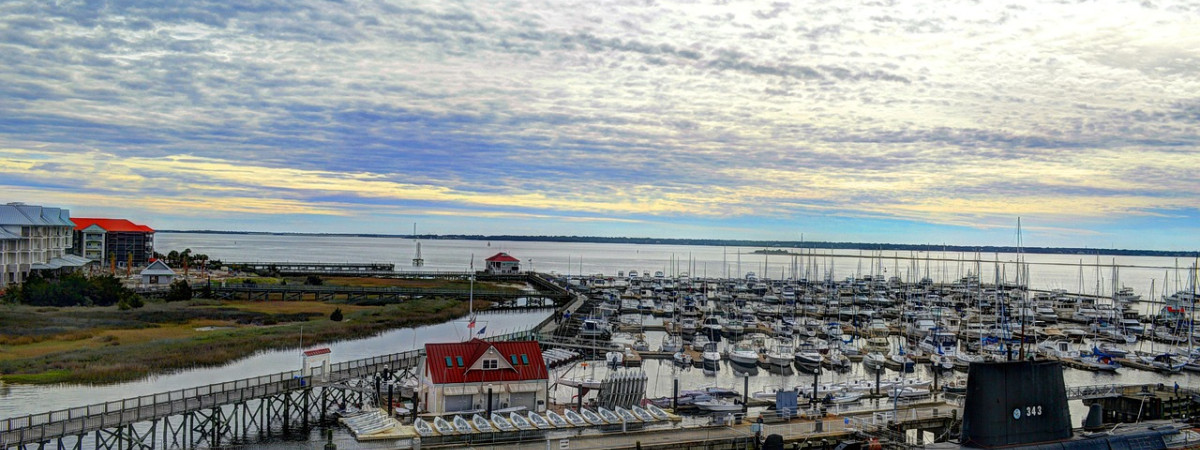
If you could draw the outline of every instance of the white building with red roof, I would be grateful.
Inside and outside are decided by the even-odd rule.
[[[485,272],[491,274],[516,274],[520,273],[519,260],[503,252],[500,252],[493,256],[486,259],[486,265]]]
[[[486,410],[490,391],[493,410],[522,407],[529,411],[545,412],[548,401],[549,375],[538,341],[489,342],[478,338],[466,342],[454,343],[429,343],[425,345],[425,357],[422,380],[418,393],[422,407],[428,411],[436,414],[459,411]]]

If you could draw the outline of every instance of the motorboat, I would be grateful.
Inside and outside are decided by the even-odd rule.
[[[666,353],[674,353],[682,350],[683,346],[681,339],[677,336],[668,334],[663,337],[661,344],[660,351]]]
[[[733,362],[745,365],[757,365],[759,353],[746,341],[739,341],[728,353],[729,359]]]
[[[716,348],[716,344],[709,342],[702,353],[702,357],[705,368],[712,367],[718,367],[721,359],[721,355]]]
[[[710,343],[710,339],[706,336],[702,334],[697,334],[694,338],[692,344],[692,349],[696,351],[704,351],[705,347]]]
[[[693,359],[690,355],[683,352],[676,352],[673,356],[673,361],[676,365],[685,366],[685,367],[693,365]]]
[[[836,404],[845,404],[857,402],[865,395],[861,392],[845,392],[829,397],[828,398],[828,402]]]
[[[867,353],[863,360],[864,365],[869,368],[874,369],[881,369],[884,365],[887,359],[882,353],[871,352]]]
[[[793,362],[795,358],[790,339],[776,338],[771,341],[771,346],[767,352],[767,357],[769,362],[774,365],[789,365]]]
[[[809,367],[814,367],[820,364],[823,360],[823,356],[819,353],[815,351],[805,350],[794,352],[794,362],[801,365]]]
[[[702,402],[696,402],[695,406],[703,411],[714,412],[727,412],[740,411],[743,409],[743,405],[731,400],[716,399]]]

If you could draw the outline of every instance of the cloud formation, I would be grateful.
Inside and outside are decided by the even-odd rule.
[[[713,229],[713,237],[792,237],[800,228],[831,239],[855,239],[822,222],[831,217],[883,228],[896,221],[921,225],[924,235],[896,235],[897,242],[931,242],[947,227],[985,230],[1011,226],[1018,215],[1046,230],[1045,245],[1085,245],[1071,236],[1104,235],[1118,229],[1193,229],[1200,196],[1200,122],[1200,6],[1184,2],[861,2],[575,2],[524,0],[494,2],[483,8],[472,2],[338,3],[300,1],[212,2],[0,2],[0,187],[16,200],[45,202],[90,211],[153,215],[164,228],[263,229],[263,217],[309,218],[308,231],[386,232],[396,227],[365,218],[382,211],[390,220],[429,220],[451,232],[492,232],[487,224],[518,225],[525,233],[572,234],[579,223],[608,224],[612,234],[672,236],[671,224],[686,223],[693,234]],[[445,218],[479,217],[475,229]],[[1184,238],[1179,248],[1200,247],[1200,238]],[[1116,239],[1138,248],[1135,237]]]

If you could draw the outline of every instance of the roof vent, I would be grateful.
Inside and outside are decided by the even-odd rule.
[[[23,206],[26,204],[22,202],[10,202],[5,205],[12,206]]]

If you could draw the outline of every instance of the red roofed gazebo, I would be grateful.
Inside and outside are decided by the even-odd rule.
[[[520,273],[519,260],[503,252],[500,252],[493,256],[486,259],[486,267],[485,272],[491,274],[516,274]]]

